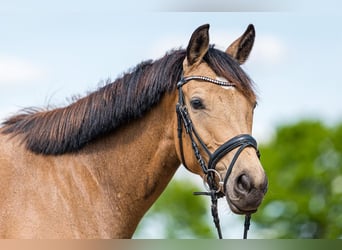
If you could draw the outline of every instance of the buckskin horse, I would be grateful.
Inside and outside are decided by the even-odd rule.
[[[143,62],[114,81],[64,107],[49,110],[30,107],[3,121],[0,133],[0,237],[5,238],[130,238],[144,214],[161,194],[181,163],[190,171],[202,177],[208,185],[211,193],[218,197],[225,197],[232,211],[238,214],[251,214],[257,210],[267,190],[267,178],[259,160],[256,142],[251,135],[253,114],[257,99],[250,79],[240,66],[248,58],[254,42],[255,32],[253,25],[249,25],[246,31],[223,52],[209,45],[209,24],[199,27],[194,31],[186,49],[171,50],[160,59]]]

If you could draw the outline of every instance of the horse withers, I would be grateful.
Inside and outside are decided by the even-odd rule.
[[[114,81],[65,107],[49,110],[33,108],[27,109],[5,120],[0,130],[0,238],[130,238],[141,218],[163,191],[181,163],[192,172],[201,176],[215,193],[225,197],[232,211],[239,214],[250,214],[256,211],[267,191],[267,178],[258,158],[256,142],[250,135],[252,130],[253,112],[256,105],[256,98],[251,81],[240,66],[248,57],[253,46],[255,34],[254,28],[251,24],[242,36],[223,52],[209,45],[209,25],[203,25],[194,31],[186,49],[172,50],[158,60],[144,62]]]

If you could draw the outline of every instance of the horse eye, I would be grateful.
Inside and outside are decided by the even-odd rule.
[[[205,105],[203,104],[202,100],[198,98],[195,98],[191,100],[190,103],[192,108],[195,109],[199,110],[200,109],[205,109]]]

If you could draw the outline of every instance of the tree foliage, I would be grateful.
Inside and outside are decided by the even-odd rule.
[[[268,229],[272,237],[281,238],[333,238],[342,237],[342,125],[330,128],[319,122],[311,121],[303,121],[296,124],[279,127],[275,136],[269,143],[260,147],[262,155],[262,162],[269,179],[269,190],[258,212],[253,217],[260,227]]]

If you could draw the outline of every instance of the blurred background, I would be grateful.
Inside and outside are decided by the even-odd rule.
[[[22,1],[16,0],[6,1],[0,0],[0,121],[26,106],[50,107],[67,105],[68,99],[75,95],[85,95],[109,78],[113,80],[143,60],[160,58],[168,50],[186,46],[194,29],[205,23],[210,23],[210,40],[217,48],[224,49],[243,32],[251,22],[256,29],[255,45],[248,61],[243,67],[256,84],[259,98],[255,115],[253,133],[259,143],[262,156],[261,160],[269,178],[269,190],[259,210],[253,217],[249,238],[342,238],[342,140],[341,79],[342,33],[340,28],[342,3],[336,0],[328,0],[323,3],[315,1],[288,1],[284,3],[269,0],[257,1],[182,1],[137,1],[127,0],[122,2],[99,0],[95,4],[88,1],[61,1],[50,3],[40,0]],[[203,190],[202,180],[181,167],[169,186],[141,222],[135,234],[134,238],[216,238],[216,233],[210,213],[209,198],[192,196],[192,192]],[[224,201],[220,201],[219,208],[223,234],[227,238],[241,238],[243,230],[243,217],[232,214]]]

